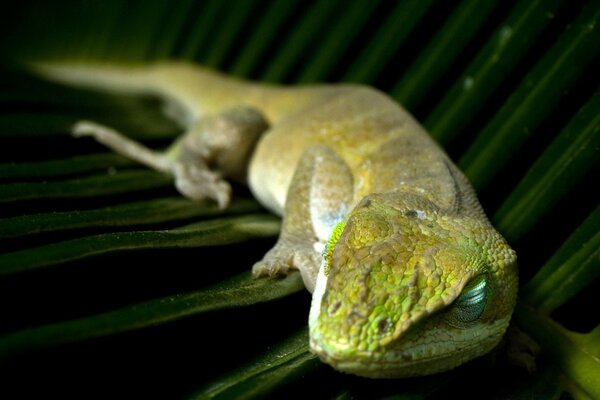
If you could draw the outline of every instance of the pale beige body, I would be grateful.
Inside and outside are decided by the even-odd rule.
[[[449,179],[447,167],[453,168],[453,164],[411,115],[386,95],[370,87],[357,85],[322,85],[306,87],[287,87],[264,85],[234,79],[189,63],[165,63],[132,73],[127,69],[120,70],[106,69],[112,73],[104,75],[98,74],[91,83],[89,72],[98,71],[97,67],[70,66],[66,76],[58,77],[59,71],[65,71],[62,66],[52,71],[52,66],[44,68],[47,74],[71,83],[125,92],[153,93],[167,98],[182,107],[179,118],[189,124],[205,115],[217,114],[226,109],[239,106],[249,106],[259,110],[270,124],[270,129],[263,135],[251,160],[249,171],[249,185],[262,202],[273,211],[282,216],[288,187],[301,155],[310,145],[323,144],[330,146],[347,161],[355,177],[362,177],[361,185],[357,185],[355,197],[359,199],[371,192],[387,191],[400,185],[414,189],[419,186],[442,204],[450,207],[455,200],[454,181]]]
[[[45,75],[66,82],[129,92],[157,93],[168,101],[168,111],[183,123],[188,133],[164,154],[149,151],[108,128],[85,122],[75,128],[76,135],[90,135],[112,148],[157,169],[173,174],[179,191],[191,198],[214,198],[223,208],[229,203],[229,186],[221,177],[246,177],[253,194],[268,208],[284,218],[279,242],[252,268],[255,276],[284,274],[296,268],[301,271],[307,290],[315,291],[310,315],[311,347],[324,361],[343,371],[371,377],[390,377],[420,375],[447,369],[490,350],[500,339],[509,321],[516,295],[516,266],[514,253],[488,222],[468,181],[424,130],[406,111],[384,94],[372,88],[354,85],[325,85],[299,88],[261,85],[228,78],[187,63],[166,63],[143,68],[87,67],[68,65],[45,65],[40,68]]]

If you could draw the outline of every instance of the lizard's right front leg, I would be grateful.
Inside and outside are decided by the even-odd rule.
[[[283,275],[294,269],[300,270],[306,289],[313,292],[324,246],[336,224],[345,218],[350,208],[353,198],[353,178],[350,168],[334,150],[324,145],[313,145],[305,151],[296,169],[287,193],[280,236],[276,244],[265,256],[262,260],[254,265],[252,270],[254,277]]]

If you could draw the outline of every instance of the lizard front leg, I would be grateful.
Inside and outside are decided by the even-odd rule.
[[[231,186],[222,178],[227,177],[241,181],[245,180],[249,158],[260,136],[269,127],[259,111],[246,107],[238,107],[225,110],[218,114],[205,117],[194,123],[186,133],[164,152],[154,151],[112,129],[90,121],[80,121],[73,127],[73,135],[77,137],[90,136],[118,153],[159,171],[171,174],[175,179],[175,186],[183,195],[193,200],[212,199],[218,203],[220,208],[225,208],[229,203],[231,195]]]
[[[286,274],[293,268],[301,272],[305,286],[312,293],[322,256],[321,255],[323,247],[335,225],[344,218],[350,209],[353,198],[353,177],[350,168],[334,150],[324,145],[315,145],[308,148],[303,154],[296,169],[287,193],[283,216],[282,229],[277,243],[265,256],[262,260],[253,266],[253,273],[255,277]]]

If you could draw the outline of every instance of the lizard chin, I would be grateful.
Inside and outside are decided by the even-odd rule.
[[[510,319],[507,317],[477,329],[479,335],[467,330],[457,336],[456,332],[452,333],[456,340],[451,348],[442,342],[434,343],[427,341],[420,343],[408,343],[403,346],[393,346],[382,351],[357,350],[343,342],[322,342],[317,332],[311,331],[310,350],[323,361],[339,371],[363,377],[387,379],[413,377],[434,374],[452,369],[468,361],[487,353],[497,345]],[[498,334],[488,334],[491,332],[498,332]]]
[[[403,378],[427,375],[451,369],[462,363],[449,356],[416,360],[412,360],[412,354],[400,352],[396,354],[389,354],[402,360],[398,362],[378,360],[371,359],[370,357],[359,357],[356,353],[353,357],[347,358],[334,353],[330,353],[311,345],[311,351],[317,354],[322,362],[329,364],[338,371],[363,377],[385,379]],[[436,365],[441,362],[444,364],[444,368],[440,368]]]

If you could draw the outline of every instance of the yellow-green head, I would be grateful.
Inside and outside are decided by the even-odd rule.
[[[487,220],[440,209],[426,198],[412,194],[394,192],[371,195],[362,200],[342,223],[335,228],[326,247],[314,294],[310,317],[311,349],[324,361],[343,371],[369,377],[400,377],[429,374],[446,370],[489,351],[498,343],[508,324],[516,298],[517,282],[516,256],[504,240],[491,226]]]

